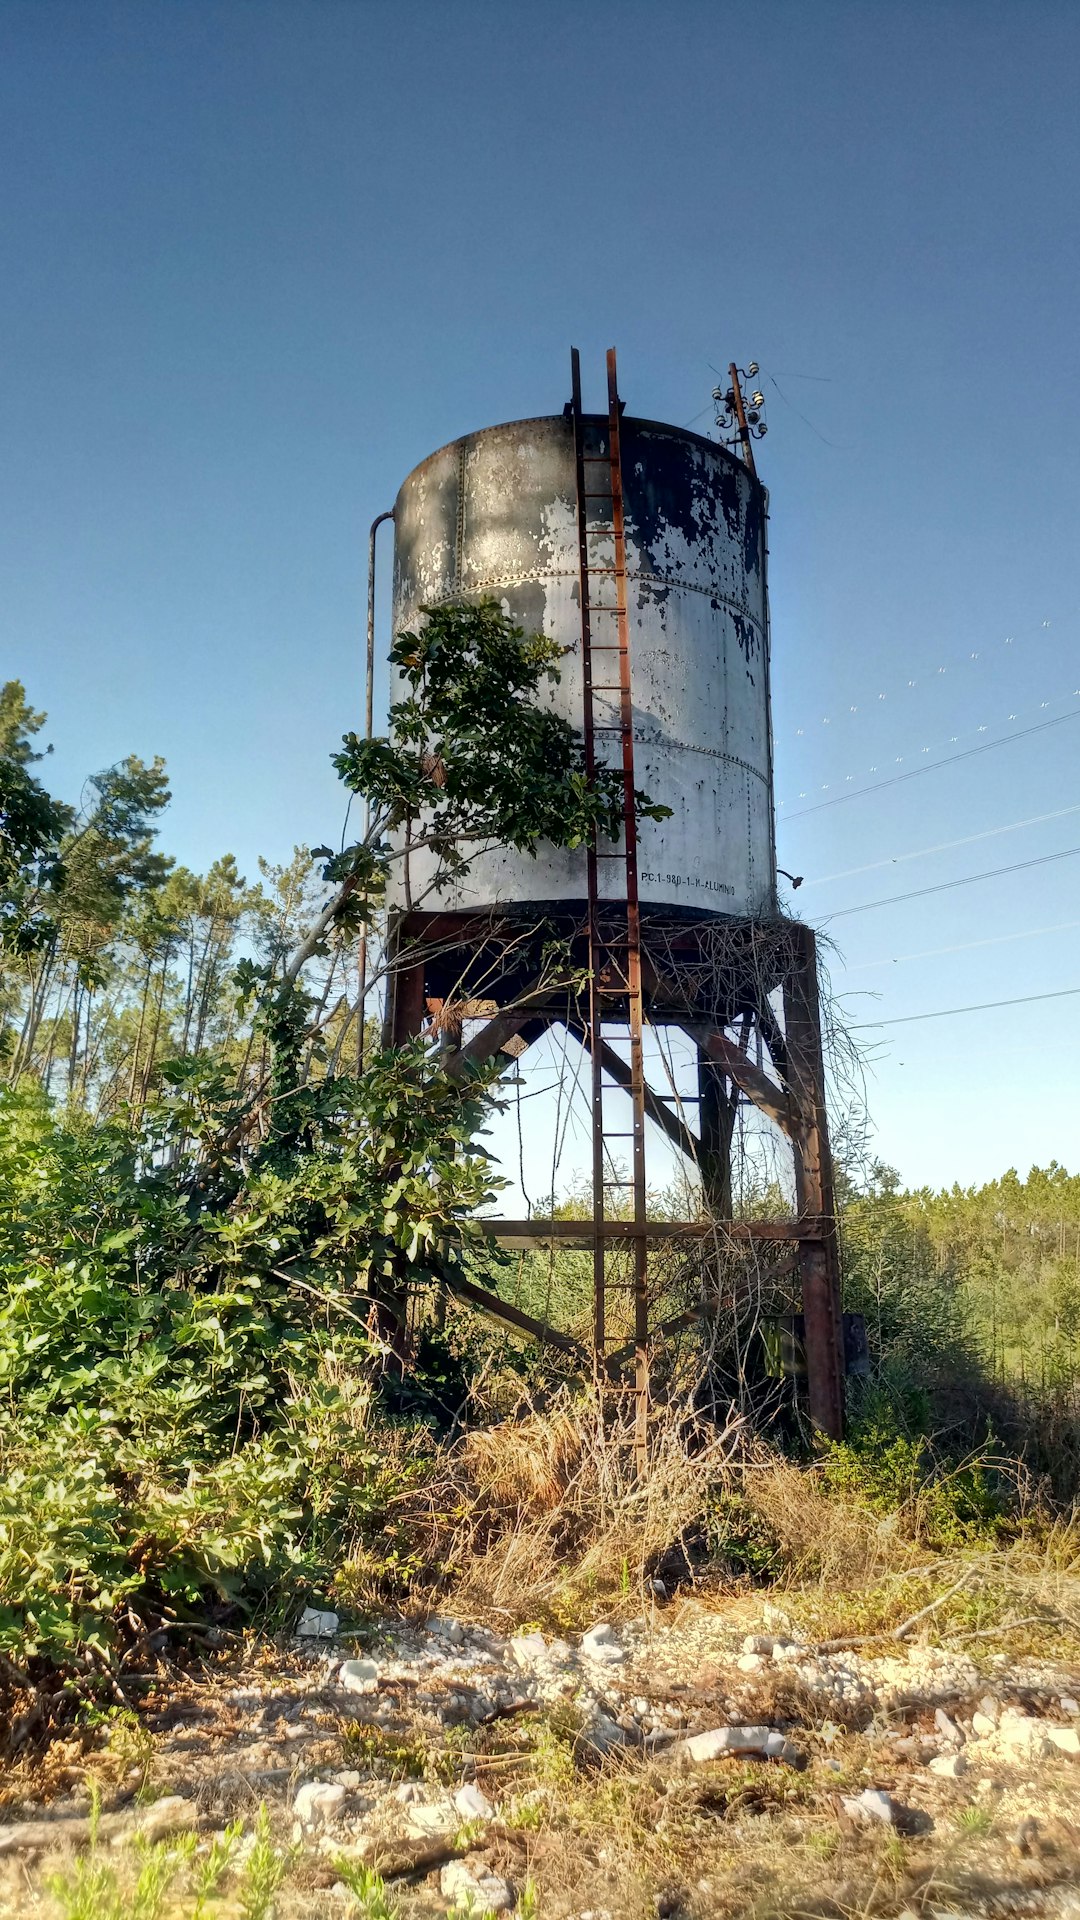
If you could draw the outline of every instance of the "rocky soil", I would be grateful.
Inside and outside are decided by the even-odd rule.
[[[99,1842],[117,1862],[136,1832],[153,1842],[190,1830],[204,1850],[226,1824],[267,1806],[286,1872],[272,1904],[276,1917],[373,1913],[349,1884],[351,1866],[377,1867],[402,1916],[515,1911],[562,1920],[734,1914],[1043,1915],[1080,1920],[1080,1674],[1075,1667],[923,1645],[824,1650],[807,1645],[773,1608],[748,1636],[745,1620],[693,1605],[617,1626],[602,1622],[570,1641],[527,1630],[505,1634],[447,1617],[343,1633],[335,1616],[309,1611],[289,1648],[252,1648],[243,1662],[149,1696],[141,1721],[119,1714],[100,1753],[73,1740],[53,1748],[46,1772],[9,1775],[0,1812],[0,1912],[50,1915],[64,1911],[45,1884],[86,1842],[90,1778],[100,1780],[104,1813]],[[240,1912],[226,1890],[206,1914]]]

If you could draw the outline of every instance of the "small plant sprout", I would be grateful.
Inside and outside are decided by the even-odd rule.
[[[992,1831],[994,1820],[992,1811],[984,1807],[973,1805],[959,1809],[955,1817],[957,1828],[967,1838],[985,1837]]]
[[[264,1802],[259,1809],[255,1830],[255,1841],[246,1863],[243,1881],[238,1893],[240,1913],[244,1920],[270,1920],[273,1897],[282,1883],[290,1863],[291,1855],[276,1849],[272,1842],[269,1812]]]
[[[383,1879],[374,1868],[338,1857],[333,1862],[334,1868],[352,1896],[356,1911],[363,1920],[397,1920],[398,1910],[388,1893]]]

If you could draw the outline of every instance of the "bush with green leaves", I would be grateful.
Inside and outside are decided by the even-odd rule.
[[[241,1620],[263,1601],[282,1614],[305,1592],[327,1588],[344,1565],[407,1578],[410,1566],[390,1515],[420,1467],[406,1429],[377,1424],[372,1406],[381,1392],[398,1414],[458,1417],[468,1361],[460,1342],[432,1340],[428,1380],[399,1387],[409,1300],[452,1287],[459,1272],[489,1282],[497,1262],[474,1219],[497,1185],[479,1138],[491,1102],[481,1073],[453,1076],[439,1047],[423,1039],[368,1055],[362,1073],[334,1071],[303,970],[328,944],[374,922],[403,828],[433,851],[444,876],[463,871],[474,847],[495,842],[530,852],[543,837],[571,847],[620,827],[622,774],[587,771],[575,731],[536,696],[558,673],[559,648],[514,626],[492,601],[428,609],[422,627],[395,640],[394,659],[409,686],[382,741],[347,740],[335,764],[368,809],[365,839],[325,860],[331,896],[291,953],[277,940],[237,967],[235,1019],[247,1021],[252,1043],[241,1053],[190,1051],[157,1067],[157,1092],[136,1071],[146,1005],[139,1019],[129,1105],[96,1122],[71,1102],[61,1117],[29,1074],[0,1095],[0,1673],[21,1682],[52,1667],[77,1680],[112,1660],[120,1630],[162,1637],[214,1606]],[[152,816],[167,798],[162,767],[130,762],[95,783],[100,805],[54,861],[69,814],[40,815],[45,799],[24,770],[36,718],[9,689],[9,777],[32,811],[0,858],[0,896],[23,927],[34,887],[83,890],[86,918],[103,927],[137,881],[159,882],[168,864],[151,852]],[[160,928],[145,931],[147,985]]]

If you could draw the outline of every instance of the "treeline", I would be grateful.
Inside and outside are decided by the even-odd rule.
[[[286,866],[259,859],[259,878],[250,885],[231,854],[224,854],[203,874],[194,873],[157,849],[158,825],[171,797],[162,760],[146,763],[133,756],[88,780],[79,809],[51,799],[32,770],[43,717],[28,705],[21,683],[9,682],[0,691],[0,825],[13,862],[17,842],[24,857],[7,939],[0,941],[0,1077],[12,1086],[31,1080],[68,1106],[105,1118],[125,1107],[140,1111],[157,1090],[163,1061],[199,1057],[231,1068],[241,1081],[258,1082],[269,1070],[268,1050],[237,993],[235,972],[242,957],[272,970],[297,943],[329,892],[308,849],[299,846]],[[302,1074],[325,1072],[355,1040],[358,987],[355,941],[330,935],[325,953],[316,957],[307,982],[315,1009]],[[28,832],[38,828],[38,849],[27,857]]]
[[[863,1191],[849,1190],[844,1207],[845,1268],[851,1303],[867,1312],[872,1342],[895,1353],[898,1326],[907,1327],[912,1370],[925,1369],[927,1354],[967,1346],[991,1380],[1042,1389],[1071,1389],[1080,1379],[1080,1179],[1053,1160],[1046,1169],[1032,1168],[1024,1179],[1014,1169],[984,1186],[903,1191],[895,1172],[877,1165]]]

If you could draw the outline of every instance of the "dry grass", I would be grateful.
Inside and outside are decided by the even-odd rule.
[[[595,1390],[584,1396],[562,1395],[555,1405],[468,1435],[446,1461],[450,1487],[441,1489],[445,1509],[456,1517],[436,1556],[454,1569],[454,1602],[465,1611],[570,1623],[581,1607],[603,1598],[617,1610],[639,1611],[653,1570],[673,1548],[685,1554],[690,1536],[702,1530],[716,1489],[731,1472],[747,1431],[736,1415],[723,1430],[707,1428],[678,1408],[659,1412],[651,1431],[649,1472],[643,1478],[636,1469],[632,1415],[623,1400]]]
[[[600,1610],[615,1618],[638,1614],[650,1602],[655,1575],[737,1608],[767,1586],[813,1638],[886,1636],[925,1608],[933,1609],[926,1626],[935,1636],[990,1638],[1021,1653],[1054,1637],[1080,1643],[1080,1514],[1051,1516],[1025,1491],[1023,1521],[997,1543],[991,1536],[929,1552],[910,1513],[876,1513],[865,1502],[828,1490],[817,1467],[796,1465],[761,1440],[737,1414],[719,1431],[677,1404],[653,1410],[648,1475],[637,1474],[631,1413],[619,1396],[565,1391],[548,1406],[470,1432],[445,1454],[404,1517],[418,1560],[440,1571],[439,1603],[501,1626],[533,1622],[565,1631],[590,1623]],[[725,1528],[735,1528],[737,1552],[725,1548]]]

